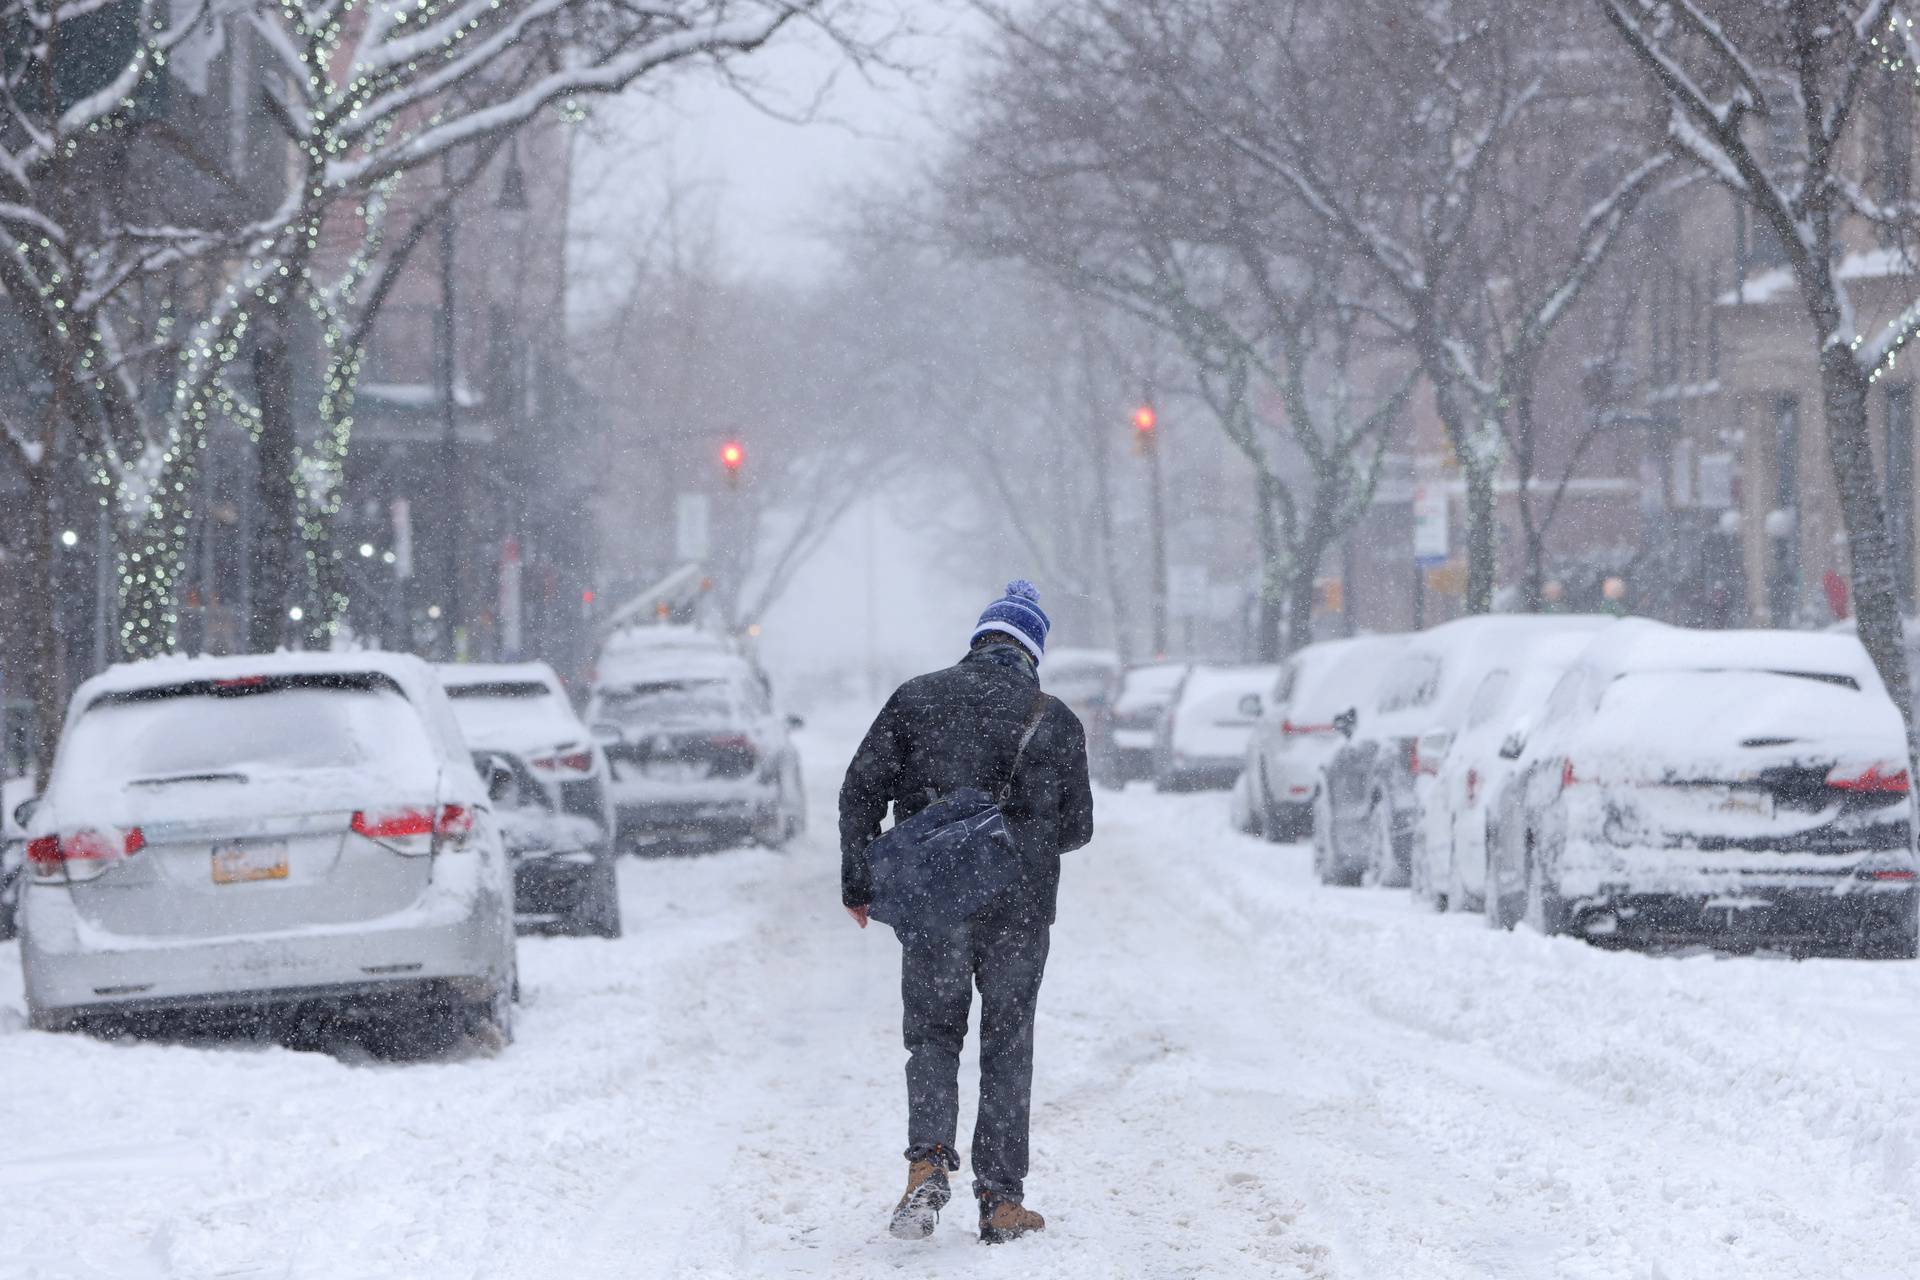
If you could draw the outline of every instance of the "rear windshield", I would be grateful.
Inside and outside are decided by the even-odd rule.
[[[1121,690],[1114,709],[1120,713],[1164,706],[1170,702],[1178,686],[1186,675],[1187,668],[1178,665],[1135,668],[1127,671],[1122,679]]]
[[[1859,730],[1865,713],[1858,683],[1853,677],[1831,673],[1723,669],[1707,670],[1627,672],[1602,689],[1598,708],[1611,724],[1660,724],[1664,735],[1711,739],[1748,736],[1777,729],[1799,736],[1815,736],[1823,732]]]
[[[622,725],[633,725],[723,718],[733,714],[736,700],[732,683],[723,679],[679,679],[642,682],[605,689],[600,694],[600,714]]]
[[[387,676],[357,674],[281,675],[234,680],[192,682],[105,694],[91,702],[69,729],[59,757],[59,786],[161,788],[203,782],[245,782],[258,775],[383,766],[413,773],[437,760],[439,754],[418,713]]]
[[[539,681],[498,681],[447,687],[454,715],[469,746],[503,748],[567,745],[582,738],[582,729],[568,701],[548,685]]]

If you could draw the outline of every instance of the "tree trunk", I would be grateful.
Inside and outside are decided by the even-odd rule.
[[[1868,417],[1869,379],[1845,346],[1830,344],[1822,350],[1821,363],[1823,403],[1830,461],[1848,542],[1852,591],[1858,634],[1907,725],[1910,757],[1915,751],[1909,680],[1891,541],[1872,458]]]
[[[1494,488],[1491,468],[1479,463],[1469,463],[1465,468],[1467,509],[1466,514],[1467,572],[1465,609],[1469,615],[1491,612],[1495,569],[1494,526]]]
[[[270,652],[282,644],[290,607],[295,600],[294,577],[300,551],[301,535],[295,470],[299,451],[295,425],[291,357],[283,307],[262,315],[257,343],[252,354],[252,370],[260,424],[256,448],[255,501],[257,520],[252,547],[252,587],[248,625],[248,647],[255,653]]]
[[[1279,661],[1286,649],[1281,636],[1281,610],[1286,603],[1274,587],[1287,573],[1287,557],[1278,526],[1275,493],[1281,483],[1278,477],[1264,470],[1256,472],[1256,531],[1261,560],[1260,588],[1258,593],[1256,632],[1254,638],[1254,661],[1271,664]],[[1309,588],[1308,607],[1310,611],[1311,597]],[[1298,600],[1291,602],[1297,610]]]
[[[25,468],[26,485],[25,534],[21,549],[20,579],[24,588],[20,596],[22,616],[19,620],[24,647],[17,670],[22,674],[34,716],[29,748],[34,759],[36,793],[44,789],[64,719],[64,685],[61,655],[54,619],[55,540],[53,510],[55,481],[53,457],[45,455],[39,464]]]

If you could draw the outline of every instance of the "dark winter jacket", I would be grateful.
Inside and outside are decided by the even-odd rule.
[[[887,702],[850,764],[839,798],[843,903],[850,907],[868,906],[873,898],[866,847],[877,837],[890,803],[897,823],[924,808],[935,796],[974,786],[993,794],[1003,785],[1040,686],[1027,658],[1012,646],[992,645],[971,652],[956,665],[909,680]],[[1087,844],[1093,833],[1093,817],[1085,733],[1077,717],[1059,700],[1045,695],[1043,718],[1028,746],[1004,812],[1027,869],[1015,891],[1023,908],[1050,922],[1054,916],[1061,854]]]

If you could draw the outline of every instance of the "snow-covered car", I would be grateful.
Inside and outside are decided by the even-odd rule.
[[[1544,637],[1488,670],[1470,699],[1464,721],[1434,775],[1419,816],[1425,830],[1422,846],[1430,861],[1429,882],[1435,887],[1434,905],[1455,911],[1483,908],[1495,797],[1501,794],[1513,772],[1529,727],[1554,686],[1597,633],[1574,632]]]
[[[25,869],[25,831],[18,819],[23,805],[30,801],[33,793],[33,778],[23,776],[7,779],[0,787],[0,942],[16,937],[18,907]]]
[[[307,1012],[510,1035],[516,968],[508,862],[487,794],[433,668],[404,654],[358,653],[162,659],[116,666],[82,684],[72,699],[46,791],[30,812],[21,927],[27,1006],[34,1027],[69,1028],[150,1015],[187,1015],[197,1021],[265,1023]]]
[[[774,848],[784,844],[804,829],[805,811],[799,758],[788,733],[800,722],[777,712],[765,675],[738,653],[687,651],[665,660],[603,674],[593,690],[586,717],[607,756],[618,837],[625,844],[693,841],[716,844],[752,839]]]
[[[1363,881],[1402,887],[1425,872],[1424,858],[1416,872],[1423,784],[1440,765],[1475,687],[1494,664],[1515,660],[1528,644],[1550,635],[1594,630],[1615,620],[1599,615],[1483,615],[1459,619],[1414,635],[1382,675],[1371,700],[1344,708],[1332,720],[1346,740],[1326,763],[1316,801],[1314,832],[1315,864],[1323,882],[1352,884]]]
[[[1226,666],[1193,666],[1182,681],[1156,730],[1153,779],[1157,790],[1231,787],[1245,767],[1247,743],[1279,672],[1273,664]]]
[[[1107,719],[1106,730],[1092,752],[1096,780],[1107,786],[1119,787],[1137,779],[1153,777],[1156,732],[1160,721],[1189,668],[1185,663],[1158,663],[1128,668],[1119,679]]]
[[[1041,685],[1048,693],[1065,703],[1081,722],[1092,752],[1109,739],[1106,722],[1121,667],[1119,656],[1110,650],[1060,647],[1048,650],[1039,665]]]
[[[1914,815],[1903,721],[1861,645],[1849,636],[1775,631],[1695,631],[1633,621],[1595,640],[1554,687],[1528,740],[1512,785],[1514,818],[1502,824],[1488,883],[1488,917],[1507,927],[1523,918],[1541,933],[1572,932],[1594,940],[1624,943],[1708,942],[1885,957],[1912,957],[1916,951]]]
[[[1285,662],[1248,745],[1249,796],[1260,832],[1272,842],[1306,839],[1312,832],[1314,803],[1323,767],[1343,741],[1332,720],[1339,711],[1363,701],[1409,637],[1402,635],[1374,635],[1308,644]]]
[[[477,761],[493,761],[513,776],[514,782],[495,807],[513,866],[516,925],[523,931],[543,929],[617,937],[621,930],[607,763],[603,752],[574,711],[556,674],[544,663],[515,664],[448,664],[437,668],[464,736]]]

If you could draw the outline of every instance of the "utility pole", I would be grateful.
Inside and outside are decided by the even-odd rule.
[[[1135,451],[1147,459],[1150,494],[1151,564],[1151,610],[1152,650],[1155,659],[1164,658],[1168,651],[1168,581],[1166,531],[1161,463],[1157,443],[1157,414],[1149,399],[1134,412],[1132,422],[1135,433]]]
[[[443,656],[451,661],[464,657],[458,651],[463,622],[460,574],[461,546],[464,534],[464,515],[457,432],[455,324],[456,201],[449,200],[441,215],[438,238],[441,305],[438,382],[443,414],[442,478],[447,490],[448,518],[443,534],[445,541],[446,604],[443,615]],[[443,183],[452,188],[450,159],[443,161]]]

